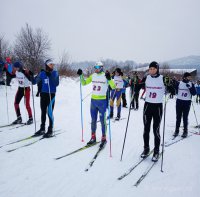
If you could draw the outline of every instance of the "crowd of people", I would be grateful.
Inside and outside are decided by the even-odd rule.
[[[138,110],[140,106],[139,98],[145,100],[143,110],[143,122],[144,126],[143,139],[144,143],[141,157],[144,158],[148,156],[150,152],[150,148],[149,144],[151,123],[153,120],[154,148],[154,153],[152,159],[155,163],[159,158],[161,138],[160,137],[160,128],[163,112],[163,98],[167,93],[172,100],[176,94],[176,123],[174,137],[179,136],[179,132],[181,120],[183,117],[183,132],[182,137],[185,138],[188,134],[188,117],[193,96],[197,94],[195,102],[200,103],[200,81],[199,79],[195,85],[192,81],[191,74],[186,71],[179,82],[175,77],[171,79],[168,75],[164,76],[159,72],[159,64],[154,61],[149,64],[148,72],[142,79],[136,71],[130,76],[126,76],[119,67],[114,70],[112,74],[108,71],[104,71],[104,64],[101,62],[97,62],[94,66],[94,73],[87,78],[84,77],[82,69],[78,69],[77,74],[79,75],[81,83],[84,86],[92,83],[92,90],[90,110],[91,116],[91,138],[87,144],[92,145],[96,143],[97,118],[99,113],[102,131],[100,147],[104,147],[107,141],[106,137],[107,129],[106,119],[110,119],[114,118],[115,111],[114,104],[116,99],[116,115],[115,120],[120,121],[122,111],[122,107],[127,108],[126,92],[126,88],[130,86],[130,110]],[[22,62],[18,61],[11,63],[11,58],[6,58],[5,62],[0,60],[0,84],[10,86],[11,79],[15,77],[18,81],[18,89],[15,96],[14,105],[17,118],[12,124],[22,124],[22,118],[19,105],[22,98],[24,97],[25,104],[29,118],[26,124],[28,125],[33,123],[33,119],[32,110],[30,104],[31,86],[38,84],[38,91],[37,96],[40,96],[41,120],[40,129],[35,134],[36,137],[42,135],[47,138],[53,136],[54,119],[53,112],[55,103],[56,89],[59,84],[59,74],[54,68],[54,64],[50,59],[45,62],[45,68],[43,69],[35,76],[30,70],[26,69]],[[47,131],[45,127],[46,121],[46,114],[48,114],[49,120],[49,125]],[[109,106],[109,112],[106,116],[106,111]],[[143,92],[140,97],[141,88]]]

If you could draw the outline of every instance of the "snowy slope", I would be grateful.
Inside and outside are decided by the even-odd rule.
[[[110,157],[109,148],[109,140],[106,147],[100,154],[93,166],[88,172],[84,171],[88,164],[91,160],[98,148],[98,145],[57,161],[54,158],[72,151],[86,144],[90,137],[90,115],[89,111],[90,103],[90,96],[83,101],[84,137],[85,143],[81,142],[80,94],[79,93],[79,80],[63,79],[57,93],[55,109],[55,128],[65,132],[53,138],[42,140],[34,144],[9,153],[5,151],[26,144],[36,139],[29,140],[0,148],[0,197],[95,197],[108,197],[113,196],[120,197],[124,196],[128,197],[137,196],[143,197],[150,196],[156,197],[165,196],[187,197],[191,196],[196,197],[200,196],[200,160],[199,156],[200,142],[200,136],[194,135],[184,140],[165,149],[164,158],[164,173],[160,173],[160,160],[154,167],[143,181],[138,187],[133,187],[134,184],[151,162],[151,157],[138,166],[131,174],[119,182],[117,178],[121,175],[138,160],[143,148],[143,141],[142,137],[143,129],[142,113],[144,101],[140,101],[140,109],[137,111],[131,111],[126,143],[122,163],[120,159],[127,119],[128,113],[128,109],[122,108],[122,117],[127,118],[115,123],[111,121],[112,143],[112,157]],[[0,146],[12,141],[32,135],[34,132],[34,125],[21,127],[17,129],[9,130],[11,128],[0,128]],[[166,123],[166,132],[165,139],[168,140],[174,131],[175,119],[175,100],[169,100],[167,104]],[[0,125],[7,124],[6,91],[5,87],[0,87],[0,101],[1,105],[0,110],[1,116],[0,121]],[[7,89],[9,108],[9,116],[10,122],[16,118],[13,103],[17,86],[15,83]],[[40,120],[40,113],[39,98],[35,98],[37,129],[39,128]],[[195,116],[191,107],[189,118],[190,130],[196,131],[192,126],[196,125]],[[22,117],[24,121],[28,119],[22,99],[21,104]],[[91,92],[91,85],[83,87],[83,98]],[[198,120],[200,121],[200,106],[194,102],[194,105]],[[99,122],[98,124],[97,135],[99,141],[101,136],[101,130]],[[153,148],[153,135],[151,131],[151,148]],[[34,94],[36,94],[36,87],[34,87]],[[161,133],[163,127],[161,124]]]

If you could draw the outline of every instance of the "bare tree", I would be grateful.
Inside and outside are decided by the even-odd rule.
[[[160,69],[161,69],[161,73],[164,75],[169,75],[170,73],[169,67],[170,68],[168,64],[167,65],[166,63],[162,65]]]
[[[9,47],[9,43],[4,39],[4,36],[0,36],[0,59],[3,60],[7,57],[10,56],[12,56],[12,53]]]
[[[50,49],[50,41],[45,33],[43,33],[42,29],[39,28],[34,31],[27,23],[24,28],[22,28],[20,32],[17,36],[14,48],[14,53],[17,58],[22,61],[23,61],[27,68],[28,68],[33,71],[38,71],[46,58],[48,57],[48,53]]]
[[[64,52],[63,53],[63,54],[60,59],[60,63],[58,65],[58,71],[60,75],[65,76],[76,76],[76,71],[73,70],[70,65],[70,59],[68,53]]]

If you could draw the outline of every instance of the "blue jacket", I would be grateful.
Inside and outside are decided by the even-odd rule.
[[[41,92],[44,93],[56,93],[56,88],[59,84],[59,76],[57,71],[53,70],[50,74],[50,76],[47,76],[46,72],[44,71],[42,71],[38,74],[33,82],[33,84],[40,84],[38,83],[42,82],[42,87]],[[49,92],[49,88],[50,86],[50,90]]]
[[[196,84],[195,86],[197,94],[200,95],[200,84]]]

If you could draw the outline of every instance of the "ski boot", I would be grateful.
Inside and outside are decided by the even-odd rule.
[[[111,114],[106,118],[108,119],[112,119],[113,117],[113,113],[109,113]]]
[[[16,117],[18,118],[11,124],[21,124],[22,123],[22,119],[21,116]]]
[[[145,158],[149,155],[150,149],[149,148],[145,148],[141,155],[140,154],[141,158]]]
[[[104,134],[101,139],[101,142],[99,147],[102,149],[103,147],[104,149],[104,145],[105,146],[107,142],[106,137]]]
[[[152,159],[153,162],[157,162],[159,158],[159,152],[154,152]]]
[[[26,125],[29,125],[33,123],[33,118],[31,116],[28,121],[27,120]]]
[[[52,127],[49,127],[47,133],[46,133],[42,136],[45,138],[49,138],[53,136],[53,131]]]
[[[175,137],[177,137],[179,135],[179,131],[176,130],[173,135]]]
[[[87,145],[91,146],[89,145],[94,145],[96,142],[96,137],[95,133],[92,133],[92,136],[90,140],[87,144]]]
[[[188,132],[186,131],[185,130],[181,136],[182,138],[186,138],[188,136]]]
[[[36,136],[44,135],[45,131],[45,127],[41,126],[41,128],[33,135]]]

